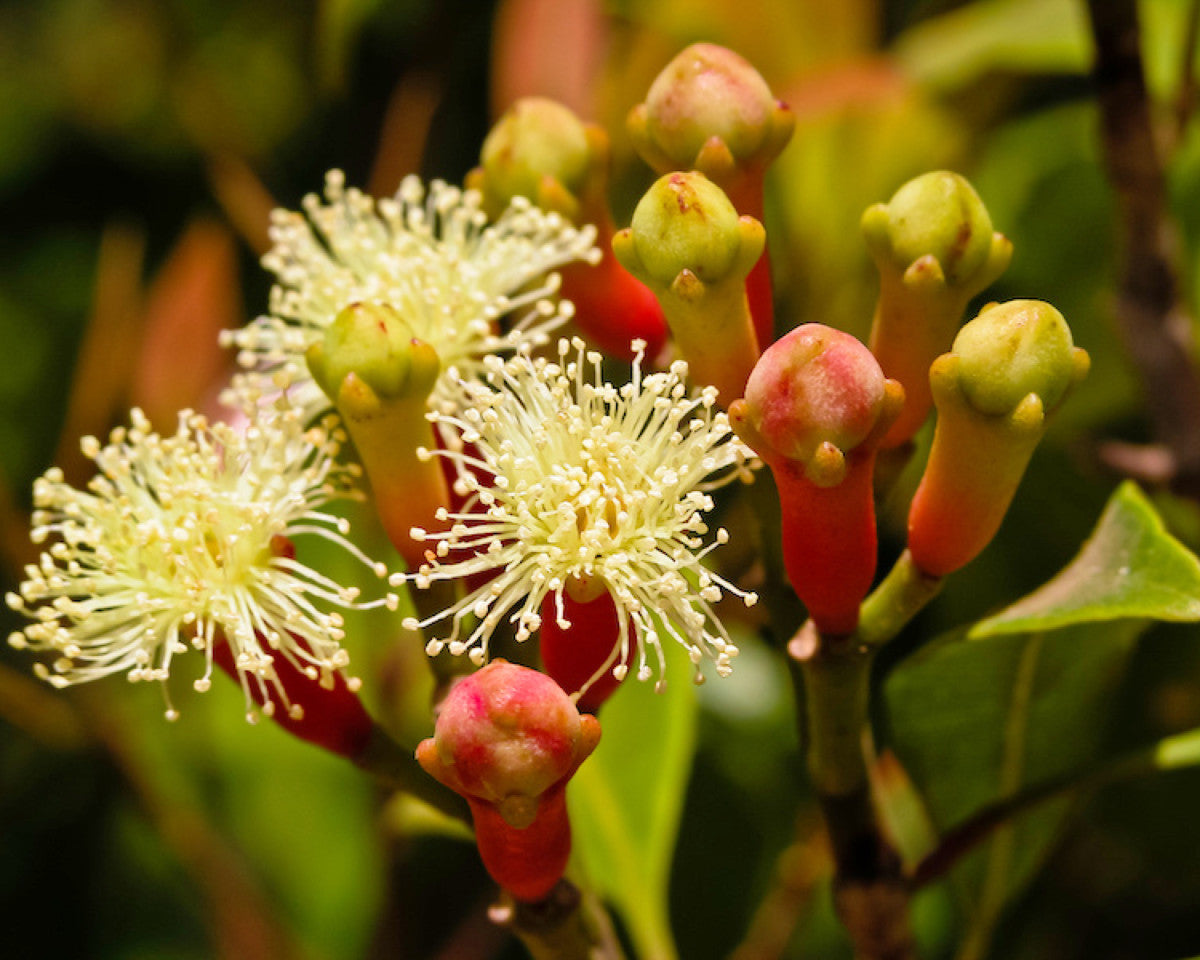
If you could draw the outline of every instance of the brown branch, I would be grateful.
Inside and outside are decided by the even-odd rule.
[[[910,880],[915,890],[943,877],[968,854],[993,837],[996,831],[1051,801],[1088,795],[1100,788],[1122,780],[1149,775],[1171,767],[1164,764],[1159,755],[1163,746],[1159,743],[1118,757],[1088,772],[1066,774],[1028,787],[1019,792],[987,804],[945,833],[936,847],[911,869]]]
[[[545,899],[536,903],[517,902],[505,894],[501,902],[490,909],[489,916],[497,924],[509,927],[522,942],[534,960],[624,960],[624,955],[607,914],[599,903],[563,878]]]
[[[801,916],[812,904],[817,887],[832,871],[831,853],[825,838],[807,817],[799,826],[797,839],[778,856],[773,884],[755,912],[743,941],[730,956],[730,960],[777,960],[784,956]]]
[[[1179,80],[1174,107],[1175,111],[1174,144],[1177,145],[1183,141],[1186,129],[1196,105],[1198,89],[1195,68],[1195,48],[1200,35],[1200,0],[1192,0],[1189,7],[1181,53]]]
[[[1128,350],[1138,370],[1156,437],[1171,453],[1174,465],[1172,488],[1186,495],[1200,499],[1200,379],[1190,357],[1190,320],[1181,296],[1177,269],[1179,246],[1176,230],[1168,215],[1166,181],[1155,138],[1140,49],[1140,31],[1135,0],[1087,0],[1097,54],[1093,72],[1102,116],[1102,143],[1108,173],[1117,197],[1120,222],[1117,318]]]

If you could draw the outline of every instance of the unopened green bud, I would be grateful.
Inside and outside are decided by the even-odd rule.
[[[415,338],[410,327],[390,305],[383,303],[354,303],[343,309],[327,329],[324,340],[310,348],[306,358],[313,377],[335,404],[341,407],[340,398],[349,376],[366,385],[381,401],[416,396],[423,401],[430,393],[438,375],[440,364],[436,353],[431,346]],[[354,411],[342,411],[349,419]]]
[[[742,244],[742,232],[738,213],[723,191],[702,174],[677,172],[661,177],[644,196],[635,209],[631,223],[633,244],[641,271],[627,264],[633,273],[646,273],[648,282],[669,287],[685,269],[704,283],[713,283],[725,277],[736,264]]]
[[[960,175],[947,171],[934,171],[917,177],[902,186],[887,204],[878,204],[868,209],[863,219],[863,228],[873,252],[890,260],[895,269],[902,273],[921,257],[931,256],[936,260],[947,285],[959,284],[969,280],[988,260],[993,241],[993,226],[986,207],[970,183]]]
[[[998,529],[1039,440],[1045,432],[1047,416],[1061,404],[1069,389],[1086,375],[1089,365],[1088,353],[1073,345],[1071,334],[1060,312],[1040,301],[1022,300],[988,306],[959,332],[952,351],[939,357],[930,369],[930,381],[939,416],[925,470],[911,504],[908,523],[908,548],[913,561],[924,574],[941,577],[962,567],[984,549]]]
[[[976,318],[962,328],[955,339],[952,352],[959,357],[958,377],[962,393],[975,409],[986,414],[1007,415],[1030,394],[1037,394],[1047,415],[1059,405],[1071,384],[1079,380],[1086,367],[1086,354],[1073,346],[1071,333],[1061,313],[1049,304],[1032,300],[1017,300],[986,307]]]
[[[618,232],[613,239],[613,251],[621,265],[653,291],[695,382],[716,386],[721,402],[726,405],[740,396],[759,353],[757,336],[747,300],[745,279],[764,250],[765,234],[758,220],[739,215],[721,189],[699,172],[675,172],[660,178],[637,205],[630,228]]]
[[[327,330],[324,341],[314,344],[305,355],[314,379],[328,395],[346,423],[370,481],[375,507],[386,532],[411,568],[421,564],[424,554],[424,544],[409,535],[414,527],[426,528],[434,523],[439,509],[448,505],[448,493],[440,464],[420,454],[421,449],[433,447],[432,429],[425,416],[428,399],[441,368],[438,356],[430,345],[413,337],[411,329],[393,307],[383,303],[353,303],[342,310]]]
[[[899,447],[909,441],[926,419],[931,405],[928,375],[932,362],[950,348],[968,301],[1004,271],[1012,256],[1010,241],[993,230],[990,215],[970,183],[958,174],[937,170],[915,178],[901,187],[887,204],[875,204],[862,215],[862,230],[880,273],[880,294],[869,344],[887,375],[903,383],[907,398],[906,406],[883,442],[885,447]]]
[[[511,106],[489,132],[483,143],[480,168],[471,175],[467,185],[482,190],[486,212],[492,217],[498,216],[516,195],[526,197],[543,209],[554,210],[573,220],[578,216],[578,197],[584,190],[593,165],[593,144],[585,124],[568,108],[550,99],[532,97],[519,100]]]
[[[750,166],[765,166],[779,153],[790,137],[794,121],[789,111],[775,99],[763,77],[748,61],[724,47],[700,42],[685,49],[662,70],[648,92],[646,101],[631,112],[628,125],[637,148],[650,165],[661,172],[677,169],[698,169],[719,181]]]

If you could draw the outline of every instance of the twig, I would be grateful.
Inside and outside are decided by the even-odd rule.
[[[601,906],[564,878],[544,900],[534,904],[515,902],[507,898],[488,912],[494,922],[510,927],[526,947],[534,960],[624,960],[624,956],[607,915]]]
[[[870,678],[875,649],[855,637],[825,637],[808,621],[788,645],[789,666],[798,701],[804,703],[805,737],[808,766],[827,827],[836,868],[833,892],[835,911],[848,932],[860,960],[913,960],[915,946],[908,914],[909,888],[902,874],[900,858],[885,837],[872,802],[863,744],[869,721]]]
[[[1181,143],[1197,101],[1197,79],[1195,71],[1195,48],[1200,35],[1200,0],[1192,0],[1189,9],[1181,52],[1179,82],[1175,104],[1175,119],[1174,140],[1175,144]]]
[[[908,912],[910,891],[898,854],[888,841],[873,804],[864,744],[869,742],[870,679],[874,658],[941,589],[943,580],[922,574],[906,550],[886,577],[863,603],[857,632],[845,637],[823,636],[809,620],[788,643],[789,669],[803,721],[801,733],[809,769],[828,829],[835,867],[834,904],[861,960],[910,960],[916,953]]]
[[[1158,439],[1170,450],[1174,464],[1172,487],[1181,494],[1200,499],[1200,378],[1190,359],[1189,320],[1181,297],[1176,266],[1179,254],[1177,233],[1168,216],[1165,176],[1155,140],[1140,50],[1140,33],[1135,0],[1087,0],[1096,50],[1094,73],[1102,119],[1104,156],[1120,212],[1120,275],[1117,300],[1117,320],[1142,381],[1149,413]]]
[[[801,914],[811,904],[817,884],[832,871],[829,847],[820,834],[812,835],[813,824],[805,822],[801,825],[798,838],[784,850],[778,858],[773,885],[756,910],[744,940],[730,956],[730,960],[777,960],[784,956]]]
[[[411,749],[400,746],[377,724],[372,727],[371,737],[364,749],[353,760],[359,768],[375,776],[385,785],[413,796],[445,815],[470,825],[471,819],[467,805],[461,798],[428,775],[419,765]]]
[[[937,846],[914,867],[909,876],[915,889],[941,878],[963,858],[1002,827],[1049,801],[1091,791],[1122,780],[1200,764],[1200,727],[1174,735],[1149,746],[1126,753],[1087,772],[1073,773],[1034,785],[985,806],[942,836]]]

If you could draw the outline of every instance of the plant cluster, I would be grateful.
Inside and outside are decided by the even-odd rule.
[[[768,169],[790,141],[794,118],[751,64],[724,47],[696,43],[669,61],[627,120],[629,137],[657,178],[620,230],[609,207],[609,135],[551,99],[522,98],[496,122],[464,187],[406,178],[392,196],[375,200],[334,171],[298,212],[276,211],[263,264],[274,280],[266,313],[223,338],[241,367],[225,391],[223,419],[184,410],[173,433],[159,433],[139,409],[107,438],[81,441],[96,477],[78,489],[52,468],[35,485],[33,538],[44,550],[6,601],[27,623],[8,642],[35,655],[34,672],[58,688],[118,675],[161,684],[168,719],[187,722],[180,675],[205,692],[216,668],[241,684],[248,720],[265,717],[468,827],[503,902],[496,912],[535,957],[671,957],[664,879],[625,890],[595,826],[622,751],[670,734],[637,685],[662,702],[736,674],[741,648],[766,643],[794,686],[807,773],[826,823],[836,913],[861,958],[917,957],[912,900],[1017,817],[1076,785],[1073,780],[999,792],[969,816],[932,827],[919,799],[921,745],[911,772],[875,743],[876,717],[891,709],[902,741],[911,703],[941,684],[942,660],[884,692],[872,678],[920,612],[997,534],[1041,438],[1090,368],[1061,312],[1036,298],[975,305],[1014,255],[972,184],[946,169],[914,177],[862,214],[862,239],[879,275],[876,309],[866,342],[830,323],[794,323],[776,306],[763,212]],[[1200,568],[1131,484],[1119,491],[1079,559],[1046,587],[969,629],[972,638],[1023,636],[1100,621],[1194,619]],[[424,648],[434,681],[430,738],[404,745],[361,696],[382,679],[351,672],[345,610],[393,610],[398,642]],[[1194,763],[1195,738],[1181,737],[1101,773],[1100,778]],[[371,557],[373,537],[328,506],[339,499],[365,499],[399,559],[393,570]],[[343,584],[311,546],[320,540],[374,576]],[[881,526],[878,504],[907,503],[903,544]],[[590,837],[573,855],[572,828]]]

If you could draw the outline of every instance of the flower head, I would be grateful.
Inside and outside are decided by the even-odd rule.
[[[341,170],[327,174],[324,201],[313,193],[303,199],[303,213],[276,210],[271,229],[274,246],[262,261],[278,280],[271,293],[270,313],[225,336],[225,342],[239,347],[239,360],[255,382],[282,369],[295,388],[295,402],[311,415],[328,408],[329,401],[308,376],[303,357],[344,307],[356,302],[388,302],[418,337],[434,348],[445,372],[454,367],[462,377],[475,376],[485,355],[548,341],[548,331],[564,323],[573,310],[568,303],[552,304],[549,300],[560,284],[554,269],[575,260],[598,260],[592,227],[575,228],[560,215],[539,210],[523,198],[516,198],[493,224],[487,222],[480,193],[434,181],[426,188],[417,177],[405,178],[394,197],[377,200],[354,188],[346,188]],[[435,388],[431,405],[454,400],[451,388]],[[502,333],[497,322],[509,313],[519,317]]]
[[[287,405],[259,409],[243,431],[185,410],[173,436],[155,434],[141,411],[133,410],[131,427],[114,430],[107,445],[86,437],[81,447],[99,469],[85,489],[73,488],[54,467],[35,483],[34,542],[58,538],[27,571],[18,593],[7,595],[8,604],[35,622],[9,637],[10,645],[58,654],[52,665],[35,664],[35,672],[59,688],[123,671],[131,681],[167,680],[174,658],[191,647],[205,652],[206,667],[195,688],[209,688],[215,644],[228,642],[252,719],[250,683],[255,683],[269,715],[276,699],[297,719],[303,705],[291,703],[272,665],[276,656],[327,686],[348,663],[340,614],[319,607],[366,608],[396,600],[359,601],[357,588],[343,587],[297,560],[292,539],[308,533],[330,541],[370,566],[379,577],[387,573],[347,540],[348,522],[321,510],[331,499],[356,497],[357,467],[337,464],[336,456],[344,437],[331,418],[306,431],[299,410]],[[169,720],[177,717],[164,685]]]
[[[558,341],[558,363],[520,353],[506,362],[494,357],[485,362],[485,381],[462,384],[468,399],[459,415],[430,414],[457,430],[475,454],[442,450],[437,454],[469,463],[477,472],[460,471],[458,484],[479,503],[479,511],[440,512],[451,527],[441,532],[413,531],[414,538],[436,543],[419,570],[407,577],[418,585],[492,571],[494,578],[439,614],[407,627],[422,628],[450,619],[450,637],[429,641],[431,655],[445,647],[484,662],[491,633],[506,615],[523,641],[541,626],[541,602],[549,596],[565,628],[563,594],[610,592],[619,615],[620,634],[607,667],[622,675],[636,641],[639,680],[653,676],[647,652],[654,651],[660,674],[664,663],[660,634],[682,643],[697,666],[707,655],[724,674],[737,650],[712,608],[725,589],[751,604],[756,600],[704,566],[702,557],[729,538],[722,528],[705,546],[706,514],[714,505],[708,491],[738,476],[748,476],[748,450],[732,436],[727,415],[715,408],[715,388],[691,395],[685,385],[687,365],[677,361],[668,371],[642,375],[640,344],[629,383],[619,388],[603,381],[599,353],[585,353],[582,341]],[[471,616],[479,621],[464,638],[463,622]]]
[[[535,670],[499,659],[453,684],[439,708],[434,736],[423,741],[416,750],[417,760],[427,773],[466,799],[471,809],[477,846],[485,866],[497,883],[517,900],[541,902],[561,879],[569,859],[572,838],[564,792],[570,779],[596,747],[602,731],[594,716],[581,714],[569,697],[551,678]]]

